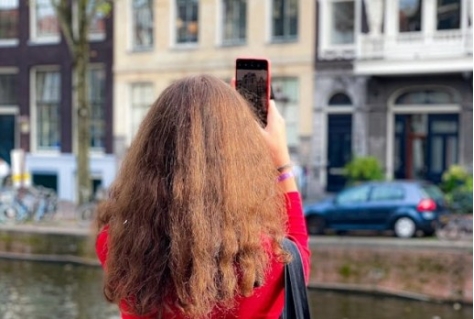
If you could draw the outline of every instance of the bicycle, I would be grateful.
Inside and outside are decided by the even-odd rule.
[[[57,198],[56,194],[53,190],[40,186],[36,187],[23,188],[15,189],[11,187],[1,189],[0,212],[0,221],[7,221],[24,222],[31,220],[37,222],[45,220],[51,220],[55,215],[57,208]]]
[[[446,223],[440,224],[436,232],[437,237],[443,240],[449,240],[451,241],[465,239],[472,239],[473,231],[473,220],[470,218],[460,215],[462,216],[451,216]]]
[[[99,187],[90,201],[79,206],[76,210],[76,214],[77,218],[79,221],[88,222],[92,221],[95,217],[97,207],[101,201],[105,199],[107,195],[107,191],[105,188]]]

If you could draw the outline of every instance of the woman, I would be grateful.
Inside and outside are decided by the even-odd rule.
[[[97,254],[105,270],[104,294],[109,301],[119,304],[122,318],[278,318],[282,311],[284,300],[284,285],[283,266],[290,258],[282,249],[280,243],[286,235],[298,244],[308,275],[309,263],[308,239],[302,213],[300,197],[289,165],[289,154],[286,144],[284,121],[272,101],[269,107],[267,128],[261,129],[246,102],[233,88],[218,79],[210,76],[196,76],[177,81],[164,91],[148,112],[126,156],[112,189],[111,196],[99,209],[98,222],[99,232],[96,244]]]

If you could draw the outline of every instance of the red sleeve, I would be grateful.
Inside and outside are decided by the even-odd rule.
[[[306,223],[304,218],[301,198],[299,192],[287,192],[286,195],[286,206],[288,217],[287,232],[287,236],[296,243],[299,249],[302,259],[305,272],[306,281],[309,282],[310,260],[310,255],[311,255],[308,244],[309,238],[306,227]]]
[[[105,264],[108,251],[107,241],[108,239],[108,226],[105,226],[99,233],[97,236],[96,241],[96,246],[95,244],[96,252],[97,256],[102,266],[105,268]]]

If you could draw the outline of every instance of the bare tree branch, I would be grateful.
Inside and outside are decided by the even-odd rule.
[[[72,9],[70,5],[68,0],[55,0],[51,2],[57,14],[58,21],[69,48],[71,52],[73,52],[77,39],[75,39],[73,29],[74,28],[73,24]]]

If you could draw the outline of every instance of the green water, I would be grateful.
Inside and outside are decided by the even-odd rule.
[[[101,268],[62,264],[4,260],[0,259],[0,319],[119,319],[117,309],[104,301],[101,289],[102,272]],[[452,305],[428,303],[401,299],[315,290],[309,290],[313,319],[461,319],[474,317],[472,306],[463,306],[460,310],[455,310]]]

